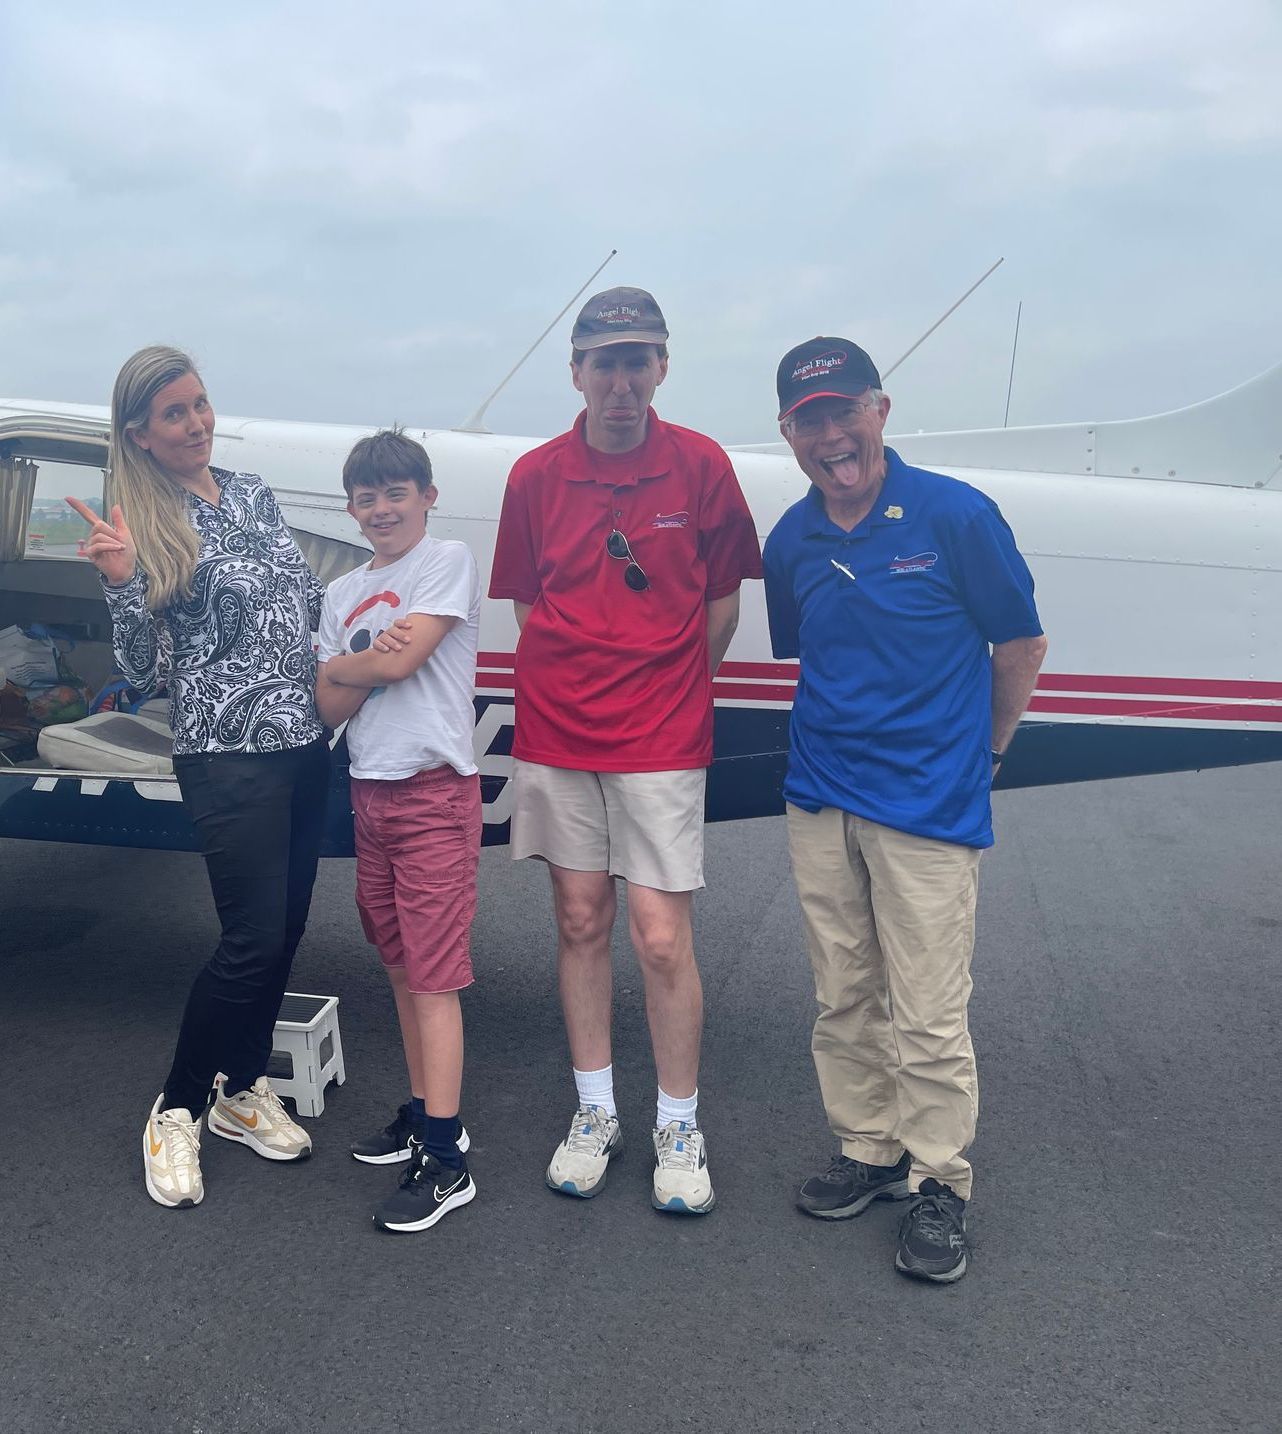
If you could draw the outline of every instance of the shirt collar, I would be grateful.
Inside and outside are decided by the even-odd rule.
[[[808,537],[839,535],[844,538],[860,535],[875,527],[896,524],[911,516],[911,484],[904,462],[894,450],[888,447],[884,451],[886,470],[877,499],[869,513],[848,532],[832,522],[825,510],[822,493],[813,483],[807,495],[808,505],[805,516],[804,535]]]
[[[641,480],[658,477],[670,471],[673,464],[668,426],[661,421],[651,406],[648,410],[646,439],[639,448],[622,455],[601,454],[589,447],[586,438],[586,411],[581,412],[576,419],[563,450],[562,476],[569,481],[598,483],[610,487],[633,487]]]
[[[235,472],[210,465],[210,473],[221,493],[233,482],[237,476]],[[193,511],[198,513],[204,511],[221,512],[221,504],[215,505],[199,498],[194,494],[186,492],[187,505]]]

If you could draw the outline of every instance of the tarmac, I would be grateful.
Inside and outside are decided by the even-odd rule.
[[[713,826],[696,929],[708,1009],[700,1108],[719,1205],[704,1219],[657,1215],[648,1204],[654,1081],[636,967],[623,939],[616,947],[616,1083],[628,1147],[598,1198],[580,1203],[545,1189],[542,1172],[575,1104],[553,977],[553,932],[544,871],[495,849],[483,854],[463,1115],[472,1135],[477,1201],[420,1236],[379,1233],[369,1212],[396,1175],[351,1161],[348,1142],[388,1121],[406,1086],[386,983],[353,911],[351,862],[325,862],[291,989],[338,995],[348,1077],[310,1126],[317,1154],[301,1166],[280,1166],[207,1135],[202,1150],[208,1195],[197,1210],[166,1212],[146,1198],[139,1169],[142,1122],[163,1078],[188,984],[215,941],[214,911],[197,857],[79,846],[0,841],[0,1129],[0,1430],[212,1434],[440,1427],[452,1431],[921,1431],[1276,1431],[1280,1425],[1278,1044],[1282,765],[998,794],[998,847],[983,860],[972,1023],[982,1082],[970,1273],[954,1287],[914,1284],[891,1268],[900,1206],[880,1202],[855,1221],[815,1222],[793,1209],[794,1190],[832,1151],[807,1049],[813,1000],[781,820]]]

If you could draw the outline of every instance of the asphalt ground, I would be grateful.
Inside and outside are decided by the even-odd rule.
[[[793,1190],[831,1151],[807,1049],[813,1003],[780,820],[711,828],[708,886],[696,913],[708,1017],[700,1109],[720,1204],[703,1220],[660,1216],[648,1206],[653,1078],[634,963],[618,948],[616,1078],[628,1148],[598,1199],[579,1203],[546,1190],[542,1172],[574,1104],[553,982],[551,921],[543,871],[492,850],[483,859],[464,1107],[479,1198],[427,1234],[392,1237],[373,1228],[369,1210],[395,1176],[351,1161],[347,1142],[388,1120],[405,1087],[389,995],[353,912],[351,862],[326,862],[292,987],[339,995],[349,1083],[330,1092],[310,1163],[281,1167],[207,1135],[205,1204],[168,1213],[145,1197],[139,1167],[140,1128],[162,1079],[188,983],[214,942],[214,914],[196,857],[0,841],[2,1004],[0,1011],[0,1429],[7,1431],[336,1431],[437,1426],[452,1430],[1264,1431],[1278,1429],[1278,1029],[1282,765],[1003,794],[997,801],[1000,846],[984,860],[972,1020],[983,1088],[969,1276],[951,1288],[915,1285],[891,1269],[899,1206],[876,1204],[858,1220],[823,1224],[794,1211]]]

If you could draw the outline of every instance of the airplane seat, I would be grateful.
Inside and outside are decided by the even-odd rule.
[[[130,715],[109,711],[92,715],[80,721],[47,727],[41,730],[37,740],[38,757],[52,768],[123,777],[172,776],[173,737],[167,722],[152,715]]]

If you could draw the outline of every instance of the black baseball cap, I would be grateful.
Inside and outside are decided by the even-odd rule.
[[[864,350],[849,340],[833,337],[817,337],[791,349],[780,362],[777,373],[777,389],[781,420],[807,402],[824,397],[857,398],[870,388],[881,389],[881,378],[874,363]]]
[[[627,342],[662,345],[667,342],[669,336],[664,316],[652,295],[642,289],[629,287],[615,287],[594,295],[585,303],[576,319],[572,333],[572,346],[579,350],[589,350],[612,344]]]

